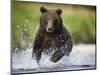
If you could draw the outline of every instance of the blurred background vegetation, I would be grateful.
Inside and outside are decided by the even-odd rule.
[[[62,14],[62,18],[64,23],[68,28],[71,32],[73,37],[74,44],[82,43],[95,44],[96,42],[96,7],[94,6],[87,6],[79,5],[63,4],[58,4],[42,3],[26,2],[16,1],[12,1],[12,12],[11,10],[12,23],[11,28],[12,26],[12,48],[17,48],[15,47],[22,48],[27,48],[29,44],[29,43],[33,42],[34,38],[34,36],[36,29],[39,24],[39,18],[41,14],[40,11],[40,7],[43,6],[47,8],[51,8],[56,9],[61,8],[63,12]]]

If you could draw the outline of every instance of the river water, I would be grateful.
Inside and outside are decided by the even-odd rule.
[[[95,49],[95,45],[93,44],[79,44],[74,46],[70,55],[71,56],[66,56],[66,55],[59,61],[56,63],[50,62],[49,60],[50,56],[43,54],[42,55],[41,62],[40,60],[40,65],[37,64],[35,59],[34,59],[30,56],[32,56],[32,48],[28,48],[25,50],[19,50],[16,48],[12,53],[12,73],[29,73],[44,72],[59,71],[75,70],[86,69],[94,69],[96,68],[95,64],[96,66],[95,57],[96,56],[95,53],[96,55],[95,51],[96,53]]]

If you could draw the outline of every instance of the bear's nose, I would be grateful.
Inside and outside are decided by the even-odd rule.
[[[47,31],[48,32],[52,32],[52,28],[48,28]]]
[[[48,28],[48,31],[52,31],[52,28]]]

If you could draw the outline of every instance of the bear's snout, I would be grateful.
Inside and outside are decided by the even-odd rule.
[[[46,28],[47,32],[53,32],[53,21],[51,20],[49,20]]]

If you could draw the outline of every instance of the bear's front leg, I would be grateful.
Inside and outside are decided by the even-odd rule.
[[[32,57],[36,59],[37,63],[39,64],[41,58],[42,50],[43,38],[42,33],[41,35],[39,31],[36,36],[33,44],[33,48]]]
[[[73,43],[72,44],[72,39],[70,38],[71,37],[67,38],[63,36],[59,37],[56,41],[57,49],[58,47],[57,51],[54,52],[50,59],[51,61],[56,63],[58,61],[65,55],[69,56],[70,52],[71,52]]]
[[[38,50],[37,52],[36,50],[36,60],[38,64],[38,66],[41,58],[42,50]]]
[[[35,58],[35,59],[39,66],[39,63],[41,58],[42,50],[40,49],[36,50],[34,50],[32,54],[32,57]]]
[[[60,51],[62,50],[56,50],[58,51],[54,52],[55,53],[51,56],[50,61],[55,62],[55,63],[61,59],[65,54],[62,52]]]

